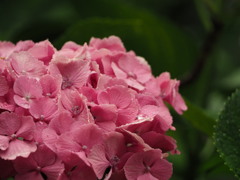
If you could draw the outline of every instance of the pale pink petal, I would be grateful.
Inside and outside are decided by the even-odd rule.
[[[0,135],[0,152],[2,149],[2,151],[6,150],[9,146],[10,137],[6,136],[4,136]]]
[[[92,165],[93,169],[95,173],[99,180],[100,179],[103,177],[105,171],[110,165],[110,163],[106,158],[104,145],[101,144],[99,145],[94,146],[89,156],[89,160]]]
[[[30,40],[23,40],[25,41],[21,41],[17,42],[16,46],[14,50],[15,52],[26,51],[33,46],[34,46],[34,42]]]
[[[26,75],[36,77],[38,77],[45,74],[46,72],[46,68],[43,63],[32,56],[27,52],[23,51],[18,53],[13,53],[11,56],[11,62],[10,60],[11,66],[12,68],[17,75]]]
[[[3,58],[1,59],[5,59],[9,57],[9,56],[13,51],[15,47],[16,46],[12,43],[7,41],[1,41],[0,44],[0,59]]]
[[[47,40],[46,40],[35,44],[35,45],[27,51],[34,57],[44,62],[45,65],[49,65],[48,64],[51,60],[53,55],[56,50],[51,43]]]
[[[35,152],[37,148],[36,144],[33,142],[26,142],[21,140],[17,140],[17,139],[10,142],[9,145],[8,149],[4,151],[0,151],[0,157],[3,159],[8,160],[12,160],[16,159],[16,158],[21,156],[22,157],[28,157],[30,153]]]
[[[108,49],[112,51],[121,51],[125,52],[126,51],[122,42],[118,37],[114,36],[110,36],[110,37],[102,39],[96,38],[91,38],[90,42],[90,46],[97,48],[95,49],[99,49],[103,48]]]
[[[24,108],[29,108],[29,106],[30,100],[35,99],[42,97],[42,88],[40,83],[36,79],[30,78],[26,76],[22,76],[15,80],[13,89],[16,94],[14,97],[15,102],[20,106]]]

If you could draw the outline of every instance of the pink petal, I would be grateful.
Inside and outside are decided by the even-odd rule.
[[[49,124],[49,128],[53,129],[58,135],[59,135],[69,130],[70,130],[70,128],[75,121],[74,120],[71,116],[71,114],[66,111],[64,112],[62,112],[53,118]]]
[[[89,63],[88,61],[80,60],[72,61],[74,60],[67,62],[56,62],[55,65],[63,78],[62,86],[61,87],[63,90],[69,88],[74,87],[78,89],[79,89],[84,85],[86,84],[88,77],[90,73],[89,68]]]
[[[5,111],[6,112],[1,113],[0,116],[0,134],[3,135],[9,135],[9,136],[13,134],[18,131],[21,126],[21,122],[22,123],[19,117],[19,116],[14,113],[10,113]]]
[[[46,146],[44,145],[40,145],[35,153],[32,154],[32,158],[37,162],[38,166],[43,167],[41,168],[48,166],[53,165],[55,162],[57,158],[56,154]]]
[[[76,91],[74,90],[67,90],[62,93],[61,100],[63,107],[71,113],[73,118],[75,118],[80,121],[84,124],[86,123],[90,123],[92,120],[90,113],[86,105],[86,99]]]
[[[163,159],[162,158],[162,154],[160,150],[151,150],[149,151],[136,153],[129,158],[124,167],[125,174],[128,180],[132,180],[139,179],[137,178],[143,179],[143,177],[152,177],[148,175],[143,175],[148,173],[150,174],[157,179],[161,179],[166,180],[170,179],[170,178],[172,174],[172,165],[167,160]]]
[[[13,161],[4,160],[0,158],[0,167],[1,171],[0,178],[2,180],[9,179],[7,178],[15,176],[16,173],[14,168],[13,165]]]
[[[105,171],[110,165],[109,161],[106,158],[105,153],[105,149],[103,145],[99,144],[99,145],[94,146],[89,156],[89,160],[92,165],[93,169],[95,173],[99,180],[100,179],[103,177]]]
[[[12,43],[7,41],[1,41],[0,44],[0,57],[6,59],[4,58],[8,58],[9,56],[13,51],[15,47],[16,46]]]
[[[70,172],[71,175],[70,175],[69,179],[74,180],[93,180],[97,179],[97,178],[92,168],[86,165],[85,166],[82,162],[82,165],[78,165],[77,168]]]
[[[35,124],[31,116],[22,116],[21,119],[22,123],[20,128],[19,129],[16,133],[16,136],[19,137],[23,138],[25,140],[32,140],[34,135],[35,125]]]
[[[16,159],[16,158],[21,156],[22,157],[28,157],[30,153],[35,152],[37,148],[35,143],[33,142],[27,142],[20,140],[14,140],[10,142],[9,145],[8,149],[4,151],[0,151],[0,157],[3,159],[8,160],[12,160]]]
[[[164,152],[174,151],[176,148],[176,140],[175,140],[169,136],[168,136],[158,133],[152,131],[150,132],[145,133],[142,135],[141,136],[145,142],[153,148],[158,148],[162,150],[164,154]]]
[[[2,149],[2,151],[6,150],[9,146],[9,144],[10,138],[8,136],[4,136],[0,135],[0,152]]]
[[[46,40],[35,44],[35,45],[27,51],[34,57],[44,62],[45,65],[49,65],[48,64],[51,60],[54,53],[56,51],[52,44],[47,40]]]
[[[50,149],[55,152],[56,152],[57,148],[56,150],[56,143],[59,137],[59,135],[54,130],[50,128],[47,128],[43,130],[42,133],[42,138],[45,145]]]
[[[59,92],[60,91],[61,83],[61,79],[47,74],[47,75],[42,76],[40,80],[40,83],[43,91],[43,95],[46,96],[50,97],[51,98],[55,98]]]
[[[18,158],[14,160],[14,167],[18,174],[25,174],[29,172],[29,171],[33,171],[36,170],[38,165],[36,161],[33,159],[32,154],[27,158],[19,157]]]
[[[96,48],[96,49],[100,49],[103,48],[108,49],[112,51],[121,51],[125,52],[126,51],[122,42],[118,37],[114,36],[110,36],[110,37],[102,39],[95,38],[91,38],[90,42],[90,46],[92,46]]]
[[[117,120],[116,125],[119,126],[133,122],[136,118],[139,111],[139,107],[137,102],[136,100],[132,100],[132,101],[129,106],[124,109],[119,109],[118,113],[118,117]]]
[[[14,97],[14,101],[20,106],[24,108],[29,108],[29,101],[32,99],[37,99],[41,97],[42,95],[42,89],[40,83],[35,79],[30,78],[26,76],[22,76],[15,80],[13,89],[16,94]]]
[[[144,173],[146,174],[141,175],[136,179],[138,180],[159,180],[153,176],[149,173]]]
[[[37,99],[30,102],[30,106],[29,111],[32,116],[36,119],[47,121],[50,121],[52,119],[56,112],[58,107],[57,108],[57,103],[55,99],[51,99],[46,97],[42,97],[44,98]]]
[[[43,63],[32,56],[27,52],[23,51],[18,53],[13,53],[11,56],[11,66],[17,75],[26,75],[30,76],[37,77],[41,76],[45,74],[46,69]]]
[[[4,96],[6,93],[7,95],[7,93],[9,89],[9,87],[7,81],[4,76],[1,76],[0,74],[0,96]]]
[[[32,172],[30,172],[23,174],[17,174],[15,178],[15,180],[34,180],[32,179],[37,180],[44,180],[44,179],[40,173],[36,171]]]
[[[47,179],[52,180],[57,180],[62,174],[64,170],[64,166],[62,162],[60,161],[56,161],[55,163],[49,166],[44,167],[40,170],[47,176]]]
[[[99,128],[94,124],[87,124],[85,125],[80,126],[77,130],[73,131],[72,132],[73,140],[79,144],[80,145],[81,145],[82,150],[86,152],[88,154],[93,146],[102,142],[103,134],[100,128]]]
[[[102,92],[98,95],[98,100],[99,104],[114,104],[119,108],[126,108],[130,103],[132,99],[132,96],[128,89],[129,88],[127,88],[123,86],[115,86],[108,88],[106,91]]]
[[[117,117],[117,111],[116,106],[109,104],[103,104],[101,105],[92,107],[91,110],[91,112],[95,119],[95,123],[101,128],[107,131],[111,131],[115,130],[116,125],[115,124]]]

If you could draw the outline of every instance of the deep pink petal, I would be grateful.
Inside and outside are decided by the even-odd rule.
[[[55,163],[49,166],[43,167],[41,170],[47,177],[48,180],[56,180],[61,176],[64,171],[64,166],[62,162],[60,161],[56,161]]]
[[[19,157],[18,158],[14,160],[14,167],[18,174],[26,174],[27,172],[36,170],[38,165],[36,161],[33,159],[32,154],[27,158]]]
[[[44,145],[40,145],[37,150],[33,155],[32,153],[33,158],[37,163],[39,166],[43,168],[44,167],[49,166],[55,163],[57,157],[55,153],[46,146]]]
[[[176,140],[175,140],[169,136],[162,134],[151,131],[151,132],[144,133],[142,136],[141,134],[141,136],[145,142],[153,148],[158,148],[162,150],[164,154],[164,152],[174,151],[176,148]]]
[[[14,168],[13,165],[13,161],[4,160],[0,158],[0,170],[1,168],[0,179],[3,180],[10,178],[8,177],[13,177],[16,173]]]
[[[34,180],[32,179],[37,180],[44,180],[44,179],[40,173],[36,171],[32,171],[34,172],[30,172],[23,174],[17,174],[15,178],[15,180]]]

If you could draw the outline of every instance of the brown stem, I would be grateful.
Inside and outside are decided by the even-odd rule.
[[[181,85],[184,86],[188,85],[195,81],[200,75],[206,63],[214,48],[214,46],[219,38],[220,32],[221,32],[223,28],[223,24],[219,21],[215,19],[212,19],[213,27],[212,31],[208,34],[205,41],[204,41],[200,55],[198,58],[196,63],[195,66],[190,74],[181,80]]]

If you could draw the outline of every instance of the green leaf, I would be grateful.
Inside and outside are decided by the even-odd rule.
[[[188,122],[192,124],[192,126],[204,133],[210,136],[212,135],[213,131],[213,127],[215,123],[215,120],[199,107],[191,103],[187,100],[185,98],[185,101],[188,107],[188,110],[185,112],[184,112],[183,116]]]
[[[211,14],[207,6],[206,7],[206,3],[202,0],[195,0],[195,3],[198,14],[201,21],[204,27],[207,31],[210,31],[212,29]]]
[[[220,114],[218,121],[217,120],[214,136],[214,138],[216,145],[221,157],[224,159],[226,163],[239,179],[240,177],[240,124],[240,92],[238,89],[227,101],[223,110]]]
[[[67,41],[71,40],[81,44],[88,42],[91,37],[99,37],[101,38],[113,35],[119,36],[128,50],[134,50],[138,56],[143,56],[149,62],[153,69],[153,73],[157,75],[164,71],[170,71],[173,77],[179,76],[190,69],[195,55],[196,50],[195,47],[189,39],[186,34],[183,33],[169,21],[163,18],[162,19],[154,20],[152,17],[148,22],[146,19],[136,18],[130,19],[120,18],[90,18],[83,20],[81,20],[72,26],[57,40],[55,44],[59,47],[63,45]]]

